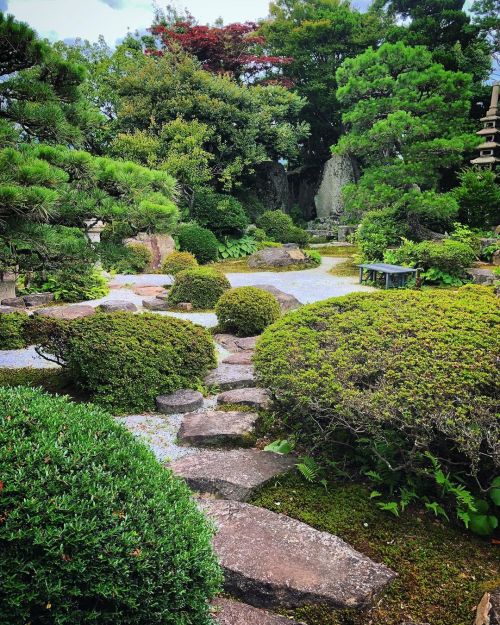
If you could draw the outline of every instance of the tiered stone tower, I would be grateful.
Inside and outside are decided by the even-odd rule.
[[[493,86],[490,106],[485,117],[481,118],[484,127],[476,133],[484,139],[484,142],[477,147],[480,156],[470,161],[473,164],[495,169],[500,162],[500,118],[498,108],[500,86],[500,82],[494,82]]]

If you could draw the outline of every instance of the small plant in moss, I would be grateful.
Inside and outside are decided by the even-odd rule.
[[[174,284],[170,291],[168,300],[170,304],[177,304],[183,302],[189,302],[197,309],[213,309],[217,301],[222,294],[231,287],[229,282],[225,275],[213,268],[209,267],[200,267],[194,269],[183,271],[177,274]]]
[[[239,336],[253,336],[261,333],[269,325],[276,321],[280,315],[280,306],[274,295],[256,287],[249,286],[232,289],[222,295],[216,305],[216,312],[220,330],[224,332],[232,332]]]
[[[217,260],[219,243],[216,237],[211,231],[196,224],[183,224],[178,228],[177,236],[180,250],[192,253],[200,264],[205,264]]]
[[[172,276],[176,276],[180,272],[186,270],[195,268],[198,266],[198,262],[193,254],[186,252],[175,251],[169,254],[168,254],[162,266],[162,273]]]
[[[67,398],[51,396],[39,390],[20,387],[14,389],[0,388],[0,464],[2,468],[0,500],[0,562],[2,594],[0,623],[31,623],[39,625],[81,623],[98,623],[104,625],[142,625],[147,622],[161,625],[210,624],[209,601],[220,589],[221,575],[211,548],[212,530],[192,499],[187,486],[158,463],[150,450],[98,407],[70,402]]]
[[[26,334],[26,328],[29,318],[25,313],[19,312],[12,312],[14,313],[0,314],[0,349],[20,349],[26,347],[29,343]]]

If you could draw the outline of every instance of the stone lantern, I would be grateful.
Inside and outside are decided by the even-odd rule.
[[[480,156],[470,161],[473,164],[495,169],[500,161],[500,118],[498,108],[500,86],[500,82],[493,83],[491,100],[490,105],[485,117],[481,118],[484,127],[476,133],[485,141],[477,147]]]
[[[100,243],[100,239],[101,233],[105,227],[105,225],[103,221],[93,219],[89,219],[84,221],[86,228],[86,234],[88,238],[92,244],[96,244]]]

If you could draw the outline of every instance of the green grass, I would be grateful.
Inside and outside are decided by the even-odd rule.
[[[358,247],[354,245],[343,245],[339,246],[329,245],[327,246],[311,248],[318,252],[323,256],[340,257],[351,257],[355,254],[359,253]]]
[[[252,503],[300,520],[318,529],[338,535],[361,552],[379,562],[383,562],[398,573],[398,578],[372,609],[359,612],[334,610],[321,606],[297,609],[286,613],[311,625],[400,625],[405,622],[428,623],[435,625],[470,625],[473,619],[473,609],[485,591],[492,589],[500,584],[500,548],[450,525],[445,525],[428,514],[416,509],[409,510],[398,519],[380,510],[369,499],[369,490],[363,485],[352,483],[333,483],[327,491],[320,485],[308,484],[300,477],[293,475],[267,487],[254,497]]]
[[[348,277],[355,276],[359,275],[359,269],[355,263],[353,257],[350,257],[345,259],[341,262],[334,266],[329,272],[331,275],[343,277]]]

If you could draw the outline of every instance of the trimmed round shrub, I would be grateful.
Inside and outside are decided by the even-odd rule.
[[[402,475],[421,480],[431,466],[425,452],[429,451],[449,470],[475,485],[471,476],[477,476],[487,484],[500,467],[500,438],[498,368],[496,361],[500,348],[498,300],[491,289],[476,287],[455,291],[394,292],[349,295],[306,306],[286,316],[264,332],[256,351],[256,371],[260,384],[271,389],[289,431],[293,431],[303,445],[319,450],[338,461],[346,454],[355,467],[379,472],[385,484],[394,484]]]
[[[193,215],[198,223],[204,227],[208,228],[219,236],[230,235],[237,235],[242,233],[248,224],[248,219],[242,205],[235,197],[217,193],[210,189],[203,189],[195,193],[193,208]]]
[[[180,227],[177,234],[180,250],[192,253],[200,264],[205,264],[217,260],[218,254],[218,240],[211,231],[196,224],[186,224]]]
[[[450,239],[446,239],[438,242],[434,241],[425,241],[418,243],[406,240],[400,248],[392,251],[393,256],[397,264],[405,264],[422,268],[426,271],[432,268],[444,272],[453,276],[462,277],[465,275],[465,268],[470,267],[476,258],[476,254],[470,245],[467,243]]]
[[[264,230],[268,238],[276,242],[285,243],[296,243],[303,246],[307,244],[309,240],[309,236],[307,232],[294,224],[292,218],[280,210],[268,211],[259,217],[257,224],[259,228]]]
[[[26,334],[26,328],[29,317],[25,313],[19,312],[14,312],[7,314],[0,314],[0,349],[20,349],[26,347],[28,344]]]
[[[232,332],[239,336],[252,336],[262,333],[265,328],[276,321],[280,315],[280,306],[275,296],[268,292],[252,286],[231,289],[223,294],[218,301],[215,309],[220,330],[224,332]]]
[[[156,396],[199,384],[208,370],[216,365],[212,338],[205,329],[188,321],[149,313],[138,315],[124,312],[110,314],[100,313],[68,323],[46,324],[47,332],[40,327],[39,342],[44,352],[52,355],[67,368],[70,378],[80,387],[91,394],[94,401],[117,412],[150,410],[154,408]]]
[[[168,254],[162,266],[162,273],[173,276],[177,275],[179,272],[197,267],[198,263],[194,255],[189,252],[183,252],[175,251],[169,254]]]
[[[231,288],[231,286],[226,276],[217,270],[210,267],[200,267],[194,269],[183,271],[176,275],[174,284],[170,291],[168,299],[169,304],[177,304],[183,302],[190,302],[194,308],[201,309],[209,309],[213,308],[221,295],[226,291]]]
[[[208,602],[220,588],[221,576],[211,548],[211,529],[192,499],[186,486],[158,463],[150,451],[107,413],[90,405],[72,403],[65,397],[54,397],[35,388],[0,388],[0,461],[1,471],[0,518],[1,622],[14,624],[65,625],[76,623],[107,625],[183,625],[187,623],[209,625]]]

